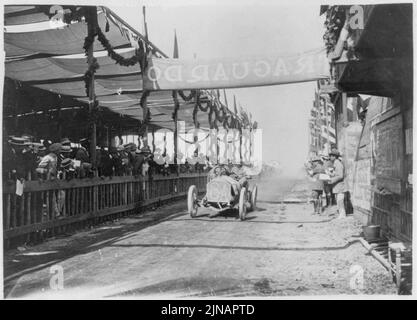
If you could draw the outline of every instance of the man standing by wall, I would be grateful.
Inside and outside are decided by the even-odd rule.
[[[345,171],[344,166],[340,158],[340,152],[336,149],[332,149],[330,153],[329,152],[330,159],[333,163],[334,169],[334,174],[331,178],[329,182],[333,188],[333,193],[336,194],[337,208],[339,214],[339,218],[346,218],[346,213],[344,204],[345,188]]]

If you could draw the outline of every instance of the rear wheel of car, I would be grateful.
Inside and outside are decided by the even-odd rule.
[[[197,201],[197,187],[194,185],[193,185],[189,187],[187,201],[188,212],[192,218],[196,217],[198,208]]]
[[[251,200],[250,198],[251,204],[251,209],[252,211],[256,210],[257,196],[257,187],[256,184],[252,190],[251,195]]]
[[[240,193],[239,200],[239,217],[241,221],[245,220],[246,216],[247,207],[246,206],[246,188],[242,188]]]

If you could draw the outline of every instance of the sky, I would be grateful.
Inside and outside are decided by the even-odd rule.
[[[146,6],[146,15],[149,37],[151,41],[169,56],[173,55],[174,29],[178,39],[180,58],[214,58],[291,53],[297,53],[324,47],[322,37],[324,33],[323,18],[319,16],[319,4],[307,5],[284,5],[265,3],[261,5],[246,4],[240,5],[220,4],[214,5]],[[226,90],[229,104],[233,102],[233,94],[238,102],[252,114],[262,130],[263,143],[262,148],[264,161],[277,160],[287,172],[297,172],[302,166],[307,157],[308,149],[308,124],[309,112],[314,98],[315,82],[284,85]],[[141,6],[123,7],[109,6],[114,11],[140,32],[143,32],[143,18]]]
[[[312,49],[323,48],[324,20],[319,15],[320,3],[294,0],[282,2],[263,0],[254,1],[250,0],[222,0],[173,0],[164,2],[156,0],[149,1],[137,0],[112,1],[102,0],[89,3],[108,6],[135,29],[143,33],[143,23],[142,6],[146,4],[146,16],[150,40],[169,56],[172,56],[174,41],[174,29],[177,34],[180,58],[225,58],[245,56],[265,56],[304,52]],[[313,102],[316,82],[309,82],[275,86],[226,90],[229,104],[233,104],[233,94],[239,103],[252,114],[262,130],[263,161],[277,160],[287,172],[296,172],[301,168],[308,155],[308,125],[309,111]],[[28,1],[15,0],[18,3]]]

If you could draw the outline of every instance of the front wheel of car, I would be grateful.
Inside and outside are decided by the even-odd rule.
[[[246,218],[247,207],[246,206],[246,188],[242,188],[240,193],[239,200],[239,217],[241,221],[245,220]]]
[[[192,218],[195,218],[197,214],[198,207],[197,202],[197,187],[194,185],[193,185],[189,187],[187,201],[188,212]]]

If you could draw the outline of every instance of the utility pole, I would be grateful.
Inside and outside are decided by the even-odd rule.
[[[143,141],[144,147],[148,147],[148,124],[149,110],[147,104],[147,98],[149,94],[150,93],[144,90],[142,94],[141,101],[141,105],[143,113],[143,123],[144,127],[143,136]],[[149,51],[148,42],[149,37],[148,36],[148,32],[146,20],[146,9],[144,5],[143,8],[144,27],[145,35],[145,53],[143,61],[142,60],[141,71],[144,78],[148,55]]]
[[[174,128],[174,163],[176,170],[177,175],[179,175],[179,168],[177,159],[178,155],[178,111],[180,106],[178,98],[178,94],[176,90],[172,90],[172,94],[174,102],[174,110],[173,114]],[[173,58],[175,59],[179,58],[178,42],[177,40],[176,31],[174,31],[174,45]],[[194,98],[197,99],[197,96]]]
[[[326,130],[327,142],[328,150],[326,151],[330,151],[330,142],[329,127],[328,114],[327,101],[328,100],[324,99],[324,108],[325,114],[326,126]]]
[[[89,89],[88,93],[89,99],[89,110],[90,118],[92,119],[91,124],[90,147],[90,154],[93,166],[95,166],[96,162],[96,147],[97,143],[96,138],[96,126],[95,113],[97,112],[95,104],[95,78],[94,73],[91,73],[91,76],[89,80]],[[97,26],[97,12],[96,5],[88,8],[87,14],[87,18],[88,36],[91,37],[95,37]],[[94,38],[93,40],[88,48],[87,53],[87,59],[89,70],[94,62],[94,44]]]

